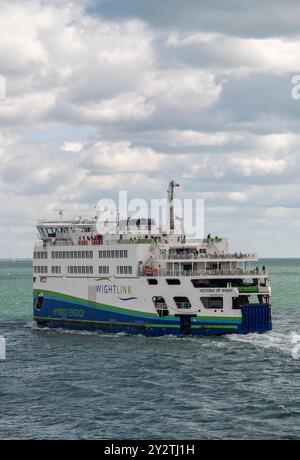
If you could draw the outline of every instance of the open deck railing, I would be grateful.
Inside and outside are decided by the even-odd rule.
[[[195,259],[200,260],[221,260],[219,259],[226,260],[247,260],[251,259],[253,260],[257,260],[257,254],[253,253],[245,254],[240,253],[230,254],[206,254],[200,253],[202,254],[193,253],[185,254],[187,253],[175,254],[161,254],[160,257],[161,260],[182,260],[186,259],[193,260]]]
[[[242,269],[226,270],[199,270],[195,271],[183,270],[174,270],[158,269],[154,269],[152,275],[150,275],[141,270],[140,276],[173,276],[206,276],[241,276],[245,275],[262,276],[268,278],[268,272],[265,270],[246,270]]]

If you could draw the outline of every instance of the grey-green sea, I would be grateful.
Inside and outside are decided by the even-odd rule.
[[[271,276],[273,296],[273,331],[264,334],[228,335],[217,337],[168,337],[155,338],[117,334],[104,334],[38,330],[32,322],[32,273],[31,262],[0,262],[0,334],[6,338],[6,360],[0,360],[0,439],[259,439],[300,439],[300,259],[264,259],[259,262],[268,268]]]

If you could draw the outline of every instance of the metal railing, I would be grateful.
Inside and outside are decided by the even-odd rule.
[[[196,276],[239,276],[248,275],[261,276],[268,277],[268,272],[265,270],[246,270],[242,269],[226,270],[199,270],[195,271],[185,270],[173,270],[159,269],[155,269],[153,275],[154,276],[189,276],[187,277]],[[138,275],[141,276],[153,276],[143,272],[143,268]]]
[[[206,254],[188,253],[174,254],[170,253],[168,254],[161,254],[159,259],[166,260],[182,260],[186,259],[193,260],[220,260],[247,260],[252,259],[257,260],[257,254],[253,253],[245,254],[240,253],[230,254]]]

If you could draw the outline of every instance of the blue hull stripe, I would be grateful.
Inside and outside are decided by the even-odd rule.
[[[143,314],[142,312],[132,313],[127,310],[123,313],[121,308],[112,307],[112,309],[105,305],[97,304],[91,306],[89,301],[84,301],[83,299],[69,300],[65,298],[55,298],[54,292],[49,295],[45,295],[41,310],[34,309],[34,318],[39,324],[51,327],[62,327],[75,329],[120,332],[124,331],[130,333],[141,333],[148,335],[181,334],[180,322],[180,318],[172,316],[160,318],[153,314]],[[197,335],[203,335],[233,333],[244,333],[249,332],[242,325],[242,318],[211,318],[204,317],[200,319],[199,318],[192,318],[191,325],[191,333]],[[257,324],[256,332],[262,332],[271,328],[271,323],[269,323],[268,328],[261,328]]]

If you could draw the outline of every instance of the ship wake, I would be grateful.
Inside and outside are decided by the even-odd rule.
[[[279,333],[274,331],[272,331],[262,334],[254,333],[243,335],[233,334],[226,336],[227,339],[234,342],[238,342],[259,348],[268,349],[281,352],[285,354],[289,354],[296,359],[299,358],[300,360],[300,336],[295,332],[290,332],[286,334]]]

